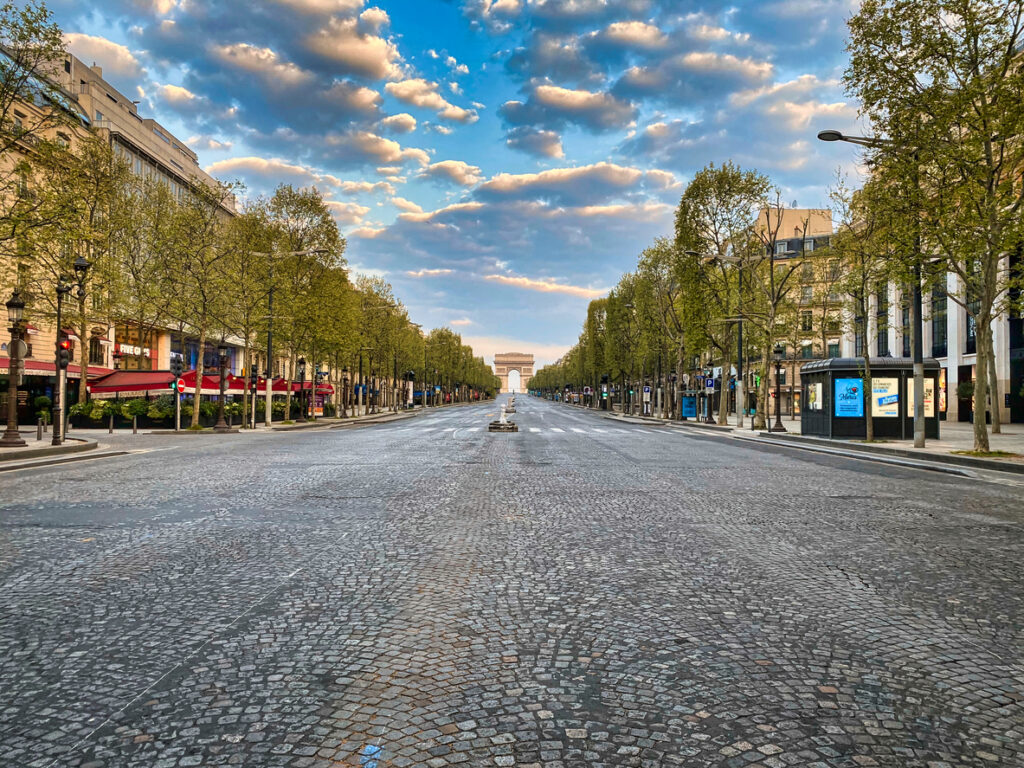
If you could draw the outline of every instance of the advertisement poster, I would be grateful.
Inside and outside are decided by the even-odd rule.
[[[899,378],[873,378],[872,383],[872,417],[899,417]]]
[[[924,380],[924,414],[925,418],[932,418],[935,416],[934,389],[934,379],[927,377]],[[907,380],[908,407],[907,414],[908,418],[913,418],[914,412],[914,403],[913,378]]]
[[[863,382],[861,378],[840,378],[835,380],[835,396],[834,413],[835,417],[855,418],[864,416]]]
[[[947,372],[945,368],[941,368],[939,374],[939,409],[941,413],[946,413],[947,409],[947,380],[946,376]]]
[[[809,411],[819,411],[823,410],[823,386],[821,382],[817,382],[809,385],[807,389],[808,395],[808,401],[807,405]]]

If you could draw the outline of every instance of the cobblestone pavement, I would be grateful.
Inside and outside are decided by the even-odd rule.
[[[1,475],[4,502],[0,502],[0,766],[448,766],[816,766],[1024,766],[1024,497],[1020,487],[764,446],[689,431],[612,423],[593,414],[519,397],[519,434],[488,434],[494,404],[435,412],[392,425],[147,443],[146,453]]]

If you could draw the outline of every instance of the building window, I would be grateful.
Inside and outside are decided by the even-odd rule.
[[[105,361],[104,349],[99,337],[93,337],[90,339],[89,350],[89,364],[96,365],[103,365]]]
[[[829,358],[838,358],[840,354],[840,346],[839,342],[830,342],[827,349]]]
[[[931,320],[932,330],[932,357],[946,357],[948,353],[947,305],[948,300],[944,289],[937,287],[932,292]]]
[[[808,332],[812,330],[812,324],[813,320],[811,311],[802,311],[800,314],[800,327],[802,332]]]

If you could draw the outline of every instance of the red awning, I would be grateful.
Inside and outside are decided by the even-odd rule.
[[[108,393],[131,392],[141,393],[150,392],[170,393],[170,384],[174,377],[169,371],[116,371],[90,384],[89,391],[93,394]]]
[[[24,361],[24,376],[54,376],[57,364],[53,361],[42,361],[31,359]],[[101,377],[113,372],[110,368],[95,366],[89,366],[88,375],[91,380]],[[68,378],[80,379],[81,369],[80,364],[70,364],[67,370]],[[9,371],[9,357],[0,357],[0,375],[7,375]]]

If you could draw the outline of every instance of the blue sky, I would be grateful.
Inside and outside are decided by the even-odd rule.
[[[576,341],[589,299],[603,295],[656,237],[671,235],[674,207],[688,179],[708,162],[730,160],[768,174],[799,207],[823,207],[837,166],[852,167],[853,152],[814,140],[820,128],[856,129],[857,109],[842,93],[845,24],[857,0],[766,0],[734,3],[634,0],[262,0],[50,0],[73,54],[103,66],[106,79],[140,100],[139,109],[190,141],[204,168],[225,181],[241,180],[252,194],[270,193],[279,182],[316,186],[324,193],[348,241],[347,258],[355,270],[389,279],[417,322],[429,327],[449,325],[489,361],[496,351],[533,351],[540,362],[551,362]]]

